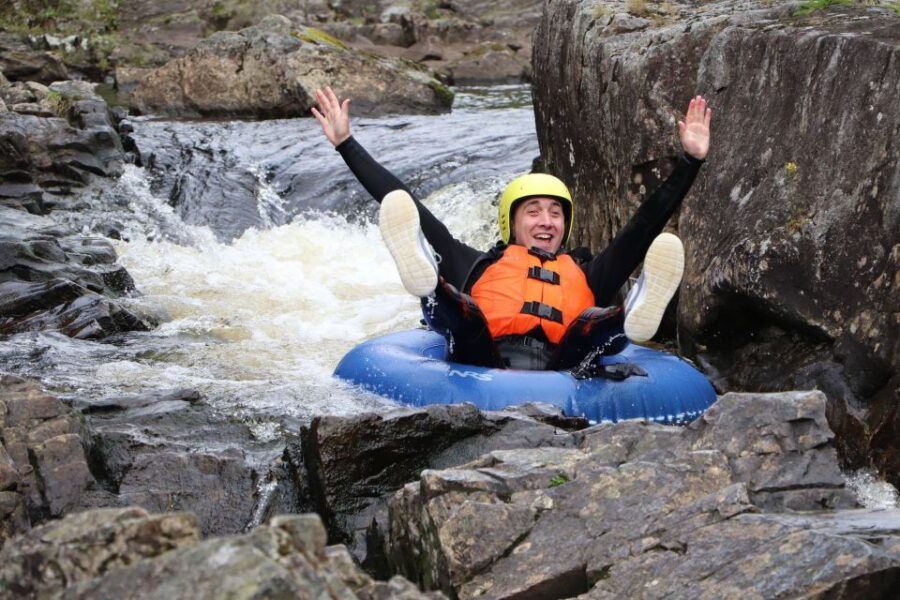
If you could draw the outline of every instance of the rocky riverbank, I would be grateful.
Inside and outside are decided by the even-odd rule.
[[[318,515],[275,517],[246,534],[218,538],[214,532],[234,525],[233,505],[261,500],[237,483],[251,479],[248,472],[234,478],[195,458],[196,474],[178,462],[153,459],[171,472],[114,493],[112,462],[141,473],[147,448],[134,445],[138,431],[104,428],[102,421],[66,408],[31,383],[6,377],[0,384],[4,398],[1,434],[10,452],[0,455],[4,543],[0,584],[24,597],[214,598],[242,589],[251,597],[294,597],[318,590],[332,598],[417,598],[430,589],[458,598],[672,597],[715,598],[738,594],[760,597],[799,597],[812,594],[838,598],[888,598],[900,580],[900,510],[862,509],[839,473],[833,435],[825,418],[826,399],[822,393],[726,394],[702,417],[685,429],[633,422],[592,426],[538,405],[504,413],[481,413],[470,405],[429,407],[347,418],[317,418],[284,448],[283,463],[291,486],[283,486],[277,512],[315,509]],[[130,403],[128,423],[141,427],[144,440],[160,431],[161,422],[142,420],[138,414],[165,414],[174,403],[197,403],[185,394]],[[192,509],[196,512],[151,514],[137,507],[94,510],[52,521],[53,516],[90,507],[136,503],[156,509]],[[376,576],[390,582],[378,582],[355,567],[355,559]],[[168,506],[152,502],[167,487]],[[156,453],[172,443],[156,436]],[[216,482],[203,492],[204,473]],[[178,478],[184,485],[181,496],[172,486]]]
[[[346,83],[354,98],[373,100],[367,104],[370,111],[444,110],[449,106],[447,85],[463,85],[530,81],[531,35],[540,18],[540,0],[521,0],[449,2],[423,1],[329,2],[314,0],[299,3],[279,1],[214,0],[156,3],[143,0],[64,0],[45,8],[24,0],[0,7],[0,67],[11,79],[50,82],[71,78],[101,82],[119,93],[119,101],[145,110],[160,109],[187,114],[178,103],[169,103],[175,90],[168,88],[164,100],[149,92],[132,104],[129,94],[161,66],[196,65],[202,53],[218,55],[217,69],[211,72],[198,67],[207,77],[246,79],[253,75],[234,68],[246,50],[233,36],[224,34],[255,26],[270,14],[283,14],[292,24],[293,43],[280,42],[267,51],[255,47],[256,64],[274,79],[297,85],[290,76],[295,71],[300,79],[316,79],[314,64],[328,73],[332,83]],[[189,106],[195,114],[287,116],[307,110],[302,96],[290,98],[290,109],[276,113],[267,98],[265,108],[257,105],[262,96],[237,109],[232,102],[215,110],[201,102]],[[409,77],[420,82],[425,74],[441,79],[426,82],[437,96],[424,105],[412,99]],[[272,81],[254,79],[242,93],[262,95],[266,90],[280,91]],[[180,94],[191,98],[212,81],[181,87]],[[384,88],[378,94],[352,82],[363,78]],[[278,54],[285,51],[293,53],[293,60]],[[223,79],[217,89],[230,90]]]

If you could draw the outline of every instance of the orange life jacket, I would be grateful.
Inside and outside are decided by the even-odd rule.
[[[584,310],[594,305],[595,300],[584,273],[571,257],[565,254],[552,258],[543,258],[521,245],[509,245],[499,260],[488,267],[471,288],[471,294],[485,316],[491,334],[494,339],[504,336],[525,334],[539,325],[551,343],[559,343],[568,325]]]

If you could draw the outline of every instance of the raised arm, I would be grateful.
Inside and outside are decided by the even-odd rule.
[[[684,120],[678,122],[680,138],[684,153],[667,179],[649,196],[643,201],[636,212],[614,238],[609,246],[584,267],[597,304],[603,306],[612,304],[616,294],[643,259],[654,238],[661,232],[688,192],[709,150],[710,136],[711,111],[702,95],[691,99]]]
[[[439,266],[440,275],[458,288],[471,264],[482,254],[453,237],[447,228],[423,205],[403,182],[374,159],[350,133],[349,98],[340,103],[330,87],[315,92],[320,107],[311,109],[325,135],[334,146],[357,179],[379,204],[387,193],[399,189],[407,191],[414,200],[418,209],[423,233],[436,252],[442,256]]]

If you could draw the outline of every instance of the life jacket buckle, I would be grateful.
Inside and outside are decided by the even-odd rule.
[[[557,256],[556,253],[536,247],[532,247],[528,249],[528,253],[539,258],[543,262],[549,260],[556,260]]]
[[[563,316],[561,311],[555,307],[535,301],[525,302],[520,312],[524,314],[528,314],[534,316],[559,323],[563,323]]]
[[[530,278],[539,280],[543,282],[555,285],[560,285],[560,276],[557,272],[537,266],[531,266],[528,271],[528,277]]]

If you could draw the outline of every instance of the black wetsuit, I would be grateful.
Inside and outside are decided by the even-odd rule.
[[[618,291],[643,259],[653,239],[660,233],[689,190],[703,161],[683,153],[671,175],[649,196],[643,201],[634,215],[600,254],[592,256],[584,247],[571,253],[584,271],[597,306],[607,306],[612,304]],[[488,266],[500,258],[506,245],[500,243],[485,252],[477,250],[454,238],[446,227],[425,207],[420,203],[403,183],[374,159],[354,138],[350,137],[336,148],[355,176],[376,201],[380,202],[388,192],[398,189],[406,190],[412,196],[418,208],[422,230],[429,243],[440,256],[439,275],[455,289],[467,294]],[[533,336],[542,344],[547,341],[538,327]]]

